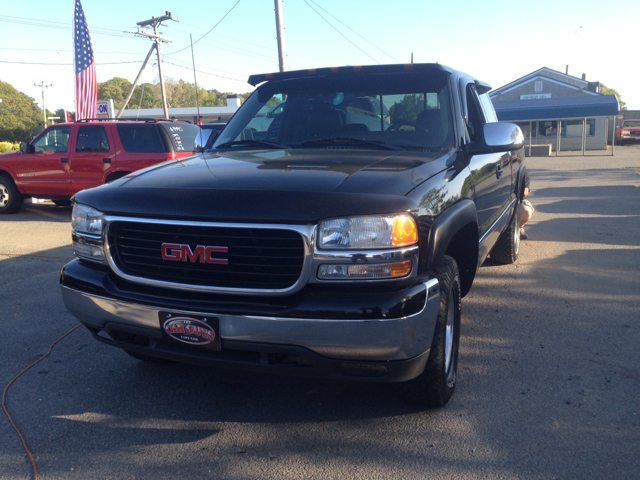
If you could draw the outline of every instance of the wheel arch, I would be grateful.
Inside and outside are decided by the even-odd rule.
[[[106,176],[103,183],[108,183],[121,178],[131,173],[130,171],[120,170],[116,171],[110,171]]]
[[[515,192],[517,201],[521,201],[524,197],[524,177],[527,171],[525,164],[521,164],[516,173]]]
[[[477,270],[478,254],[478,229],[476,208],[474,202],[469,199],[464,199],[449,207],[437,217],[430,229],[427,247],[427,253],[424,266],[424,270],[432,270],[440,263],[443,257],[447,255],[455,259],[460,273],[461,287],[461,295],[465,296],[470,289]]]
[[[4,176],[10,178],[17,187],[15,176],[15,175],[10,169],[0,166],[0,176]]]

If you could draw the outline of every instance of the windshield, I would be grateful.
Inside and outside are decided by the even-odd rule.
[[[640,121],[625,121],[624,123],[624,127],[627,128],[640,127]]]
[[[244,104],[215,143],[214,148],[264,148],[268,143],[282,147],[297,148],[331,148],[332,143],[339,143],[341,147],[374,148],[378,145],[414,149],[446,149],[454,146],[450,103],[446,73],[434,75],[396,73],[392,74],[346,75],[325,76],[270,82],[259,87]]]

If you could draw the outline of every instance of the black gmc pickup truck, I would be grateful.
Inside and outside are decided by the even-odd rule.
[[[456,381],[461,319],[460,302],[470,289],[477,270],[489,255],[496,262],[511,263],[517,259],[519,243],[518,203],[523,199],[523,134],[515,124],[499,123],[487,93],[492,87],[465,74],[438,64],[400,65],[327,68],[250,76],[249,83],[258,87],[229,122],[211,150],[136,172],[109,184],[79,192],[74,197],[72,236],[76,259],[62,268],[61,283],[65,306],[101,341],[122,349],[139,360],[168,360],[256,371],[398,383],[398,389],[410,401],[426,407],[444,406],[453,393]]]

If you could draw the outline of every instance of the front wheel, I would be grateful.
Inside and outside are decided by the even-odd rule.
[[[512,264],[518,259],[520,240],[520,211],[519,204],[517,204],[511,220],[507,228],[500,236],[490,252],[490,258],[494,261],[501,264]]]
[[[4,175],[0,175],[0,214],[11,214],[19,211],[22,206],[24,200],[14,183],[12,179]]]
[[[417,377],[402,384],[403,396],[409,403],[428,408],[436,408],[444,406],[449,400],[453,394],[456,386],[461,317],[461,293],[459,272],[456,262],[453,258],[445,256],[442,261],[436,269],[436,275],[440,284],[440,300],[436,324],[429,357],[424,372]]]

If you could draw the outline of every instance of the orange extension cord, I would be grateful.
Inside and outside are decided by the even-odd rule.
[[[37,467],[32,454],[29,449],[23,436],[15,424],[5,405],[6,394],[10,386],[22,375],[50,354],[54,346],[72,332],[83,324],[78,324],[51,344],[46,354],[23,370],[7,384],[3,392],[2,399],[2,408],[12,426],[22,442],[24,448],[33,468],[34,476],[34,480],[38,479]]]
[[[49,355],[55,345],[83,324],[78,324],[51,344],[46,354],[23,370],[7,384],[3,392],[2,399],[2,408],[10,423],[16,432],[22,442],[24,448],[33,468],[34,476],[34,480],[38,479],[37,467],[33,456],[27,446],[26,441],[14,422],[6,407],[5,401],[7,392],[10,386],[23,374]],[[57,259],[73,259],[76,257],[60,257],[43,255],[23,254],[16,254],[0,253],[0,256],[23,257],[33,257]]]

